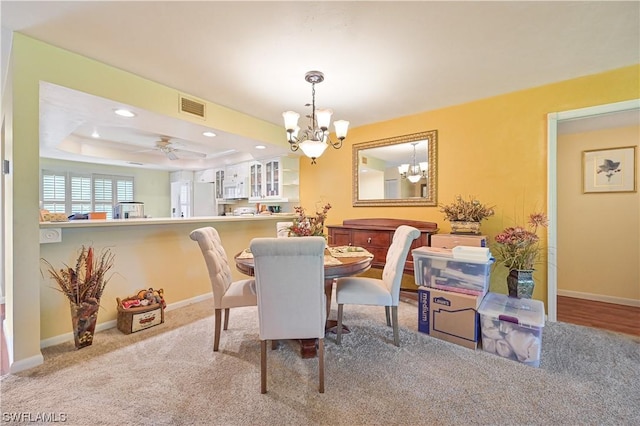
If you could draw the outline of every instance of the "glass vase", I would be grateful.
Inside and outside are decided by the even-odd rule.
[[[520,270],[514,269],[509,271],[507,278],[508,295],[511,297],[531,299],[535,284],[533,278],[533,270]]]

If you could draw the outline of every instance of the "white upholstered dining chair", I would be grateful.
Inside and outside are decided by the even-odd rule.
[[[321,237],[303,237],[299,238],[254,238],[249,246],[254,257],[254,269],[258,301],[259,335],[261,342],[261,393],[267,393],[267,342],[288,339],[318,339],[318,362],[319,392],[324,394],[324,341],[326,317],[326,298],[324,290],[324,257],[325,239]]]
[[[345,304],[369,305],[384,306],[386,315],[387,326],[393,325],[394,344],[399,347],[399,337],[397,311],[401,282],[406,259],[412,242],[420,236],[420,231],[412,226],[401,225],[394,232],[391,245],[388,250],[381,279],[370,277],[346,277],[337,279],[336,288],[336,301],[338,305],[338,321],[336,335],[336,343],[341,345],[342,331],[343,308]],[[390,321],[389,310],[392,310],[392,321]]]
[[[212,227],[204,227],[193,230],[190,234],[190,238],[198,243],[205,261],[212,287],[215,313],[214,346],[214,351],[218,351],[221,331],[221,324],[222,310],[224,310],[224,330],[228,330],[230,308],[253,306],[257,306],[257,297],[254,279],[244,279],[236,281],[232,280],[228,259],[217,230]]]

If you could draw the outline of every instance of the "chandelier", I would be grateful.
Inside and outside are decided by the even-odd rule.
[[[413,147],[413,158],[412,164],[402,164],[398,166],[398,170],[402,178],[406,178],[412,183],[416,183],[422,179],[427,179],[428,162],[424,162],[416,163],[416,145],[419,143],[417,142],[412,143]]]
[[[312,159],[312,164],[316,164],[316,159],[321,156],[328,146],[339,149],[347,134],[349,122],[344,120],[339,120],[334,122],[335,133],[339,141],[335,142],[331,141],[329,135],[329,128],[333,111],[329,109],[320,109],[316,110],[315,101],[315,85],[322,82],[325,79],[323,73],[318,71],[310,71],[305,74],[305,80],[312,84],[312,103],[304,105],[312,107],[311,115],[307,115],[310,121],[307,129],[302,131],[298,125],[299,114],[293,111],[285,111],[283,115],[288,140],[292,151],[297,151],[299,147],[306,156]]]

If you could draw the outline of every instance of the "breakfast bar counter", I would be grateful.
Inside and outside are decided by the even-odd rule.
[[[57,268],[74,267],[81,246],[92,246],[97,254],[108,248],[114,255],[114,265],[100,302],[98,318],[98,330],[114,326],[117,317],[116,298],[124,298],[146,288],[163,289],[168,310],[193,303],[211,297],[211,286],[206,266],[198,245],[189,238],[190,232],[197,228],[211,226],[217,229],[228,257],[232,261],[233,255],[248,247],[253,237],[276,237],[276,222],[292,220],[293,215],[222,216],[183,218],[162,218],[99,220],[78,220],[66,222],[40,222],[41,241],[39,257]],[[40,266],[40,297],[41,347],[68,341],[71,336],[71,323],[68,300],[58,291],[43,262]],[[232,268],[233,279],[246,278],[240,272]],[[212,334],[202,339],[212,339]]]

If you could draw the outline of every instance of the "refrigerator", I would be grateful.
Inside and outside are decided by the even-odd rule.
[[[217,204],[215,194],[215,183],[212,182],[206,183],[193,182],[193,217],[204,216],[214,216],[218,215]]]

